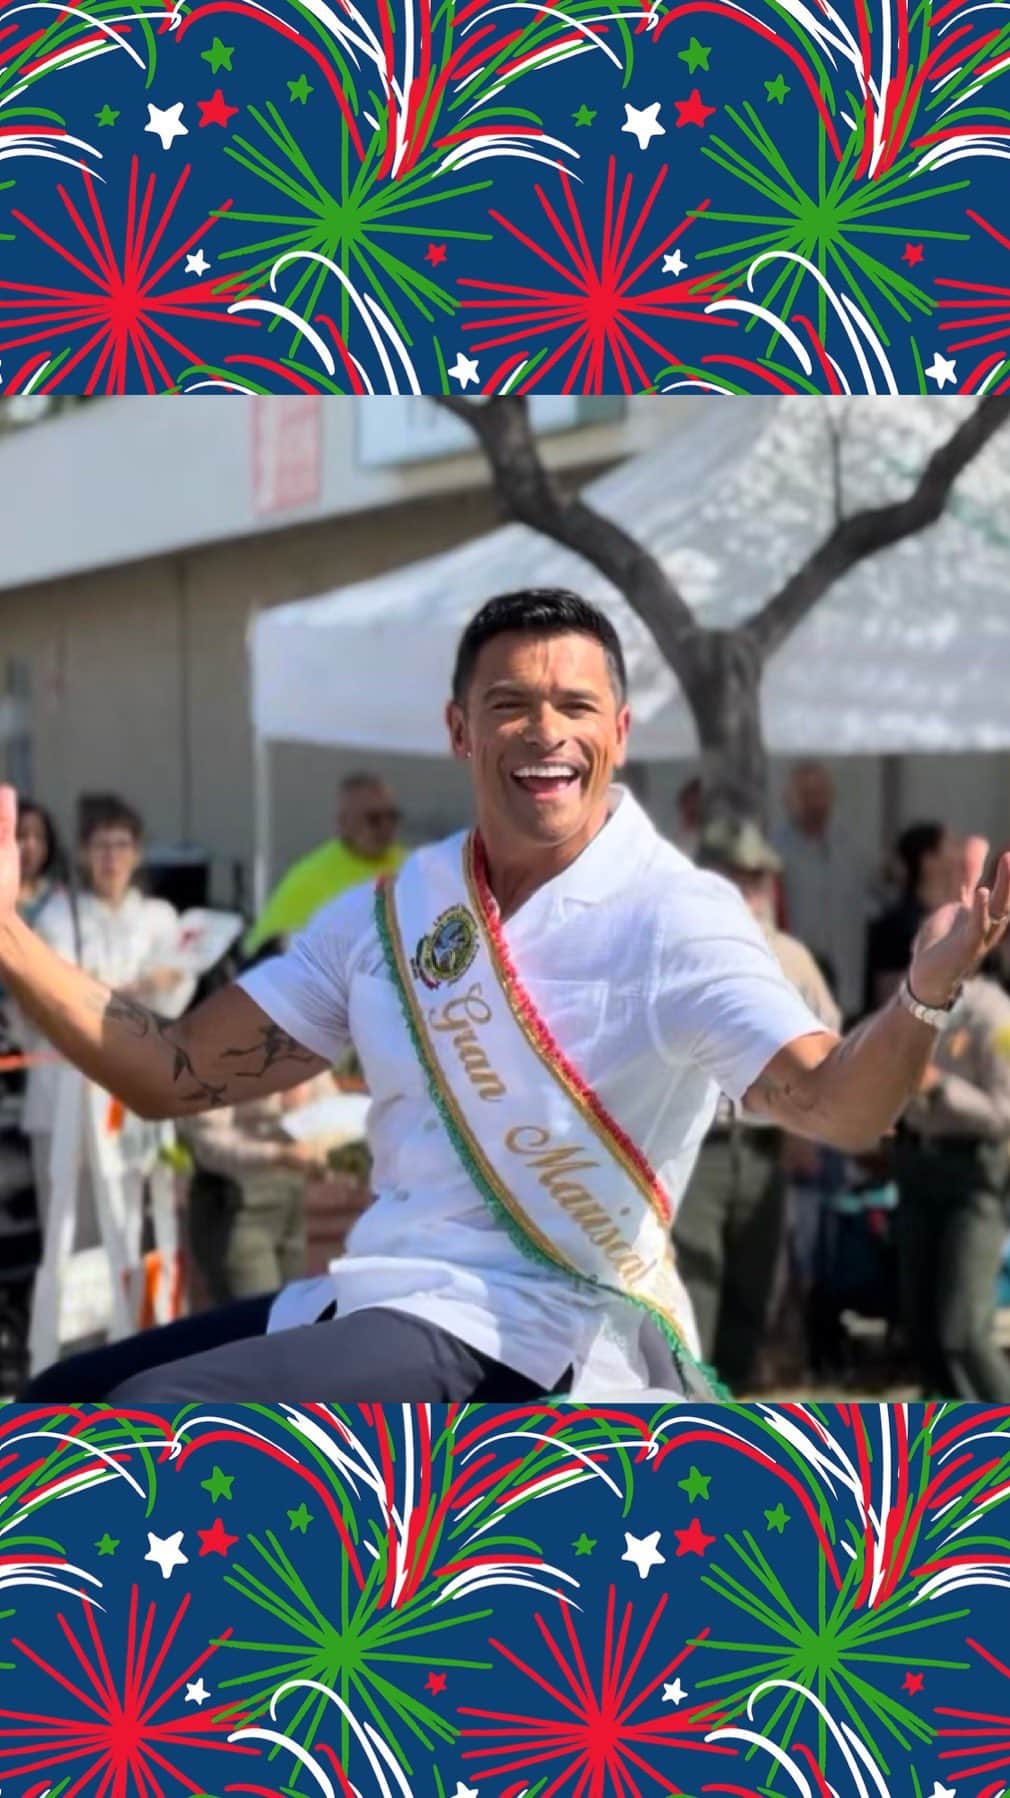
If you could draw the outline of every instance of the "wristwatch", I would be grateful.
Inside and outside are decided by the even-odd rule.
[[[944,1029],[961,994],[960,984],[945,1007],[931,1007],[918,1001],[912,991],[907,976],[902,981],[897,993],[898,1002],[913,1016],[919,1021],[937,1030]]]

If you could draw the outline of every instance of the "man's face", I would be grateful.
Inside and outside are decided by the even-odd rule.
[[[129,888],[140,861],[140,845],[126,826],[101,827],[92,832],[83,845],[83,862],[92,889],[98,897],[113,905],[119,904]]]
[[[830,818],[833,802],[833,787],[826,770],[818,768],[799,769],[794,777],[792,792],[794,818],[801,829],[813,833],[823,830]]]
[[[342,840],[359,855],[369,860],[378,860],[392,848],[400,821],[400,812],[390,789],[382,781],[370,785],[352,788],[341,796],[338,812],[338,833]]]
[[[463,706],[451,702],[447,714],[454,755],[472,760],[478,813],[485,832],[491,827],[519,844],[560,845],[584,835],[587,842],[602,820],[614,769],[624,763],[630,717],[627,705],[619,703],[605,650],[595,638],[576,633],[539,637],[507,632],[486,643],[479,653]]]

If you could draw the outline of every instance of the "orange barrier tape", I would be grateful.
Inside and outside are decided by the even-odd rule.
[[[42,1053],[0,1056],[0,1073],[51,1064],[59,1061],[60,1057],[50,1051]]]

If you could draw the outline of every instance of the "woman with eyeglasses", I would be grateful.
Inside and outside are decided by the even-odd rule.
[[[263,911],[244,938],[243,953],[250,959],[258,957],[266,945],[285,941],[302,929],[326,903],[357,886],[373,882],[379,875],[397,871],[406,857],[406,849],[395,839],[402,817],[389,786],[378,776],[363,771],[346,777],[338,790],[337,835],[315,849],[290,867],[270,896]]]

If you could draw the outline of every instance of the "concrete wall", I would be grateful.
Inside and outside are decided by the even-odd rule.
[[[231,861],[250,862],[252,853],[252,774],[245,640],[254,608],[289,601],[448,547],[496,523],[491,495],[487,492],[434,496],[393,510],[378,529],[374,515],[356,516],[58,581],[0,594],[0,678],[7,658],[29,664],[35,793],[55,808],[64,830],[71,827],[77,793],[90,789],[119,789],[144,813],[152,840],[192,840],[212,848],[218,862],[217,891],[227,898]],[[308,755],[285,784],[288,759],[282,758],[276,812],[278,857],[282,862],[329,829],[337,758]],[[418,804],[424,802],[424,780],[417,780]]]

